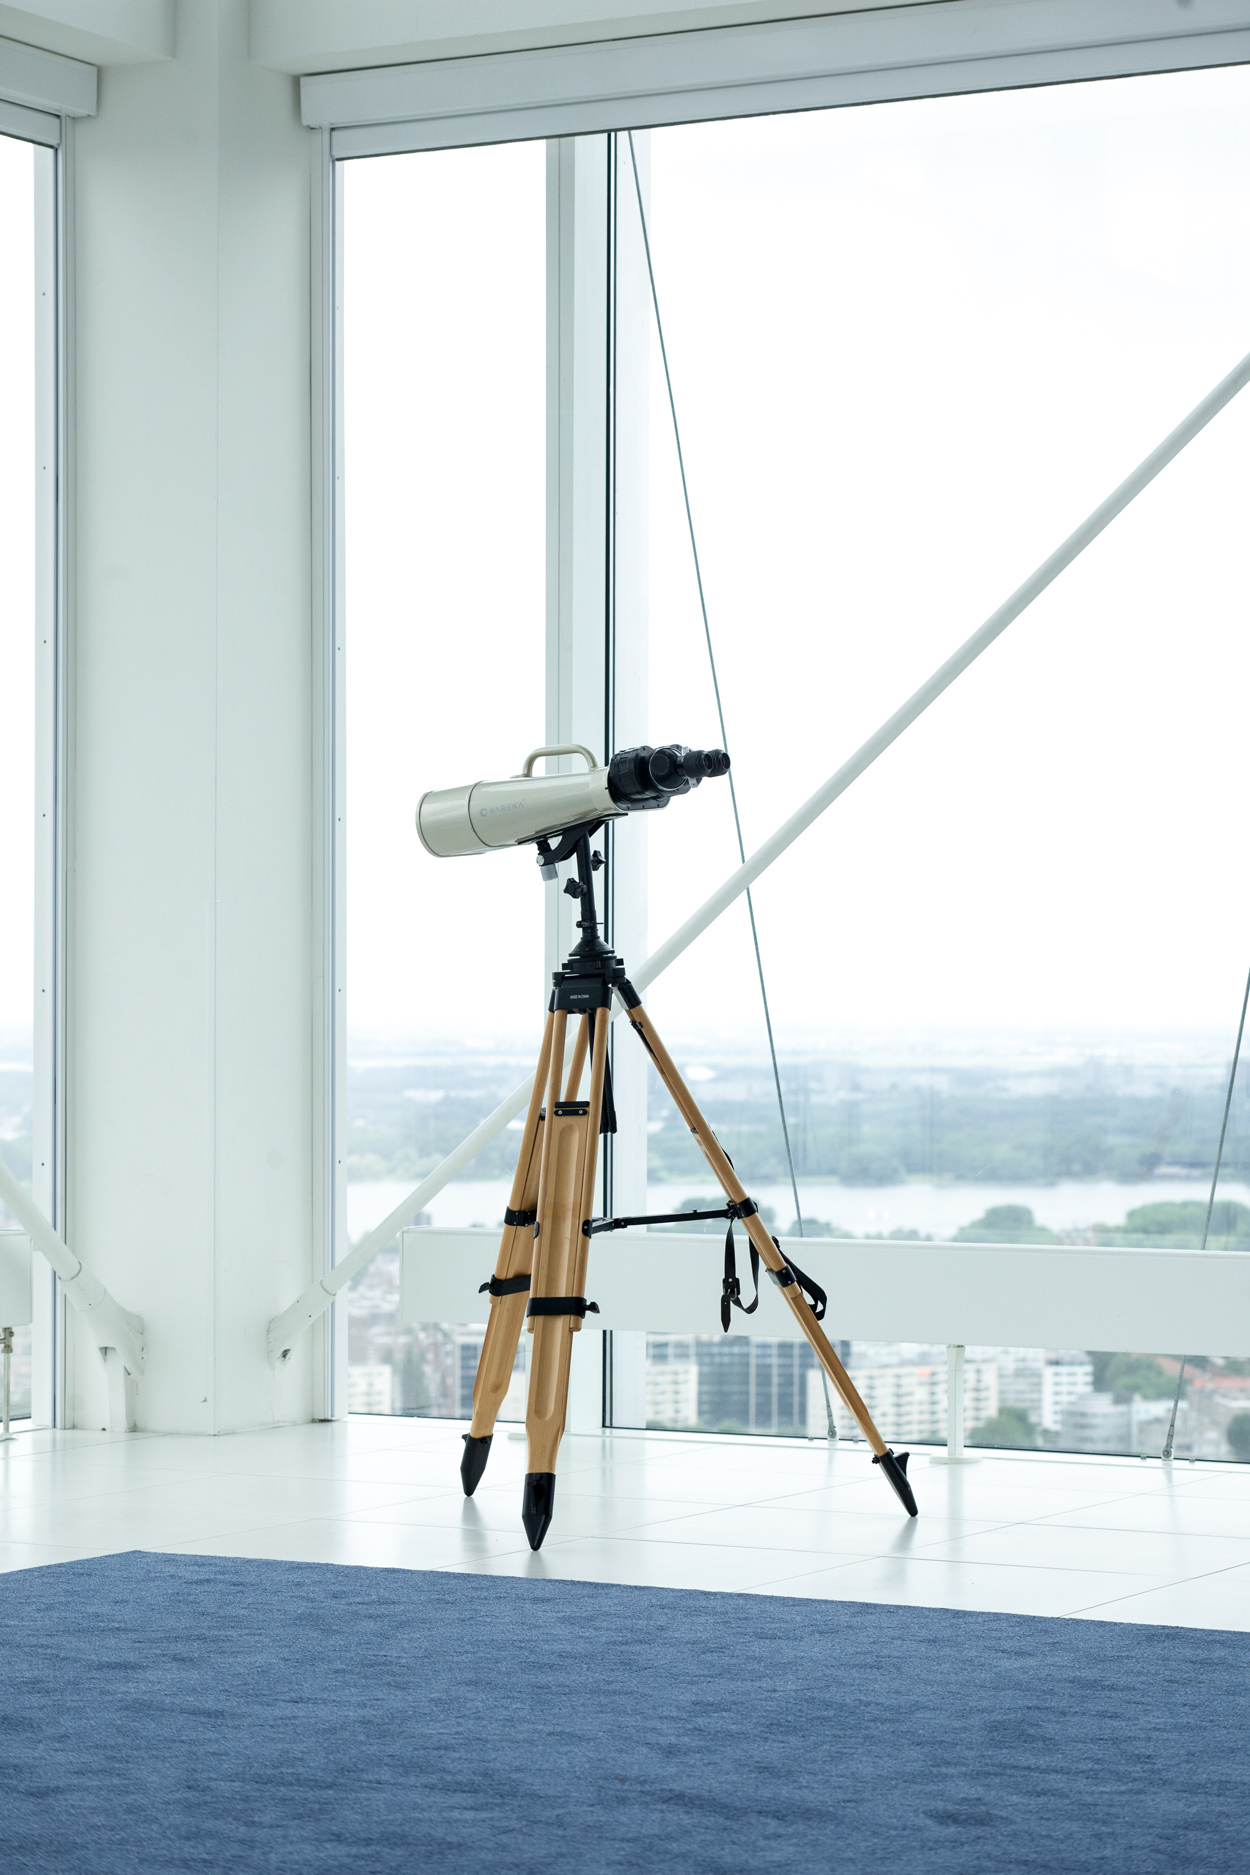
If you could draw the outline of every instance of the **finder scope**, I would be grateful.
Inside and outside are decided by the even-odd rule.
[[[468,856],[530,842],[584,823],[599,822],[635,811],[665,808],[672,796],[689,793],[702,779],[727,774],[731,761],[724,750],[693,750],[677,743],[657,748],[645,746],[618,752],[605,767],[584,744],[535,749],[526,758],[521,774],[508,780],[485,781],[422,795],[416,811],[416,829],[426,850],[436,857]],[[542,756],[576,755],[585,758],[586,771],[537,776],[531,770]]]

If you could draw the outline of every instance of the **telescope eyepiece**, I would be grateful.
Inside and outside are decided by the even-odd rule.
[[[694,750],[678,743],[654,748],[647,746],[619,752],[610,762],[608,774],[608,790],[616,804],[627,811],[664,808],[672,796],[690,792],[705,778],[724,775],[730,768],[730,758],[724,750]]]
[[[731,765],[728,753],[720,748],[711,750],[687,750],[685,761],[685,771],[696,779],[720,777],[728,773]]]

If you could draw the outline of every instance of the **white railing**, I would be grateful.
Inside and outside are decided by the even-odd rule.
[[[1250,1252],[1059,1245],[1025,1245],[785,1238],[781,1244],[829,1295],[826,1331],[835,1339],[1183,1353],[1244,1357],[1250,1354]],[[717,1234],[622,1231],[598,1239],[592,1248],[586,1294],[600,1305],[595,1327],[719,1335],[723,1237]],[[469,1322],[486,1320],[489,1305],[477,1289],[493,1272],[499,1241],[498,1230],[409,1228],[401,1236],[401,1316],[407,1320]],[[773,1339],[799,1339],[793,1315],[771,1283],[762,1279],[760,1308],[754,1315],[734,1314],[734,1332]],[[737,1266],[744,1275],[748,1252],[740,1239]]]
[[[965,1463],[963,1411],[964,1346],[1080,1348],[1111,1352],[1185,1352],[1241,1357],[1250,1354],[1250,1252],[1059,1245],[1026,1245],[786,1238],[781,1245],[828,1294],[825,1330],[835,1339],[947,1345],[947,1462]],[[598,1304],[597,1329],[719,1336],[723,1238],[718,1234],[624,1231],[603,1236],[592,1250],[586,1294]],[[410,1228],[401,1233],[401,1320],[459,1323],[484,1322],[489,1305],[478,1289],[494,1271],[499,1230]],[[761,1270],[760,1307],[754,1314],[734,1313],[732,1333],[778,1340],[800,1339],[794,1316]],[[748,1249],[739,1243],[738,1273],[746,1275]]]

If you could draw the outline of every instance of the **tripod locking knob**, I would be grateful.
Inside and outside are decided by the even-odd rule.
[[[583,895],[583,886],[579,878],[571,877],[565,882],[564,893],[579,900]]]

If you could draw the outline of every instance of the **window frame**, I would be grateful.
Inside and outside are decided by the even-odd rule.
[[[490,142],[580,135],[700,121],[1250,62],[1250,4],[1245,0],[1209,0],[1191,12],[1165,0],[933,0],[812,16],[312,75],[300,79],[303,122],[330,134],[333,156],[345,158]]]
[[[67,848],[69,508],[65,469],[68,458],[67,333],[67,180],[73,120],[36,109],[0,94],[0,134],[31,145],[34,151],[34,218],[36,305],[34,344],[36,472],[35,497],[35,778],[32,1178],[32,1197],[62,1236],[66,1234],[66,1044],[65,947]],[[40,1256],[32,1257],[32,1366],[31,1427],[65,1425],[65,1304],[53,1271]]]

